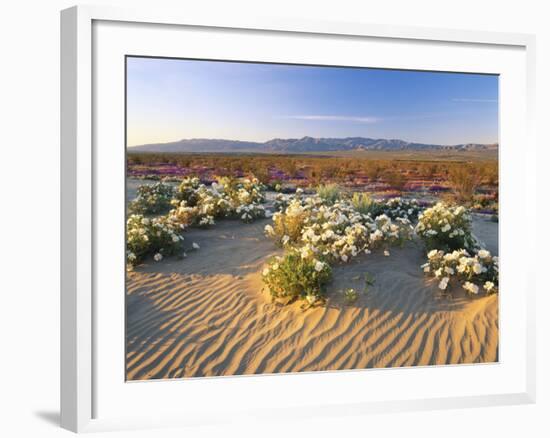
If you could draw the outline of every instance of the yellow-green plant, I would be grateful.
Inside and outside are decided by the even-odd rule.
[[[324,301],[324,293],[326,284],[331,280],[332,272],[329,264],[313,257],[303,258],[297,251],[290,251],[281,257],[276,257],[271,260],[263,271],[262,276],[263,282],[268,288],[273,300],[283,303],[289,303],[299,299],[305,300],[310,306]]]
[[[343,290],[344,299],[347,304],[350,305],[356,302],[358,298],[358,293],[355,289],[351,288],[350,288]]]
[[[331,205],[338,201],[341,197],[341,189],[339,185],[335,184],[329,184],[325,185],[319,185],[316,189],[317,195],[322,199],[328,204]]]

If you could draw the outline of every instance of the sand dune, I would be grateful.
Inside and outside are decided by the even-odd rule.
[[[469,298],[460,290],[454,290],[451,298],[439,296],[435,285],[423,276],[419,267],[423,260],[421,248],[413,242],[401,249],[392,249],[390,258],[377,253],[362,257],[350,264],[334,267],[334,280],[328,292],[328,306],[302,311],[299,304],[282,307],[272,304],[267,291],[262,291],[261,269],[267,258],[279,252],[263,234],[264,220],[248,225],[230,221],[222,221],[210,230],[191,230],[185,234],[187,241],[200,243],[201,248],[183,260],[169,259],[159,263],[149,262],[129,274],[127,280],[127,376],[128,380],[326,370],[360,368],[491,362],[498,359],[498,296]],[[496,224],[478,223],[473,229],[486,233],[479,238],[496,249]],[[358,301],[351,306],[344,303],[340,290],[350,286],[361,292]],[[376,283],[364,294],[364,272],[373,273]]]

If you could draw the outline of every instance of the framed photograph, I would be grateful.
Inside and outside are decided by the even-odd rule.
[[[246,19],[226,23],[223,18],[76,6],[61,13],[62,89],[62,322],[62,426],[74,431],[85,431],[219,423],[249,418],[304,417],[534,402],[534,270],[525,254],[535,253],[534,233],[517,233],[535,214],[535,145],[532,135],[534,38],[528,35],[380,26],[370,24]]]

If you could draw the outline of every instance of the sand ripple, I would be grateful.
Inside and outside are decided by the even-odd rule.
[[[263,222],[246,226],[232,222],[224,222],[209,230],[193,230],[186,234],[186,239],[201,244],[201,251],[193,252],[184,260],[166,260],[160,263],[148,263],[127,276],[127,376],[128,380],[328,370],[340,369],[491,362],[498,359],[498,300],[496,296],[471,298],[456,290],[451,298],[438,296],[437,288],[423,277],[419,268],[422,258],[421,249],[414,244],[392,250],[390,258],[374,253],[351,264],[334,268],[335,279],[328,293],[328,306],[303,311],[296,305],[280,307],[270,302],[267,292],[262,290],[260,271],[267,258],[277,253],[272,243],[263,237]],[[352,307],[344,303],[340,290],[350,286],[361,292],[358,301]],[[364,292],[364,272],[375,275],[376,283]]]

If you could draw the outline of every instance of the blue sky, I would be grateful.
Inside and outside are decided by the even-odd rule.
[[[190,138],[217,138],[256,141],[266,141],[273,138],[328,137],[359,136],[381,138],[394,138],[417,142],[438,144],[491,143],[498,141],[498,77],[489,75],[425,72],[360,68],[301,66],[151,58],[127,58],[127,123],[128,145],[166,142]]]

